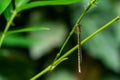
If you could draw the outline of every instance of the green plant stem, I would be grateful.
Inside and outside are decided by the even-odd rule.
[[[117,16],[117,17],[113,19],[109,22],[97,30],[89,36],[83,40],[82,40],[80,44],[82,45],[92,38],[100,32],[107,28],[112,24],[118,20],[120,19],[120,16]],[[78,48],[78,45],[77,45],[68,51],[62,56],[54,62],[54,65],[58,64],[58,63],[68,56]],[[49,71],[51,71],[51,66],[53,65],[49,65],[49,66],[39,73],[29,80],[35,80],[44,74]]]
[[[108,27],[115,22],[120,19],[120,16],[117,16],[117,17],[113,19],[109,22],[103,26],[99,29],[97,30],[92,34],[83,40],[82,43],[85,43],[86,42],[94,36],[100,32]]]
[[[52,65],[49,66],[39,73],[30,79],[31,80],[35,80],[50,70],[51,66]]]
[[[17,13],[15,12],[17,11],[13,11],[13,13],[10,19],[7,23],[5,27],[4,32],[2,34],[0,41],[0,49],[2,45],[2,44],[8,30],[14,19]]]
[[[79,24],[86,14],[90,9],[93,5],[94,3],[95,5],[96,0],[92,1],[82,13],[81,15],[78,19],[71,31],[63,44],[60,50],[57,54],[53,62],[53,64],[55,64],[54,63],[56,60],[61,54],[65,46],[70,38],[73,34],[78,24]],[[53,65],[53,66],[54,66],[54,65]]]

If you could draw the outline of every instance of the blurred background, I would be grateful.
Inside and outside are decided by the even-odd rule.
[[[55,56],[59,51],[64,41],[72,28],[76,21],[88,4],[89,0],[83,0],[82,2],[73,4],[68,6],[55,6],[39,7],[23,11],[17,15],[14,21],[14,26],[11,26],[10,29],[11,30],[24,28],[26,26],[32,27],[33,26],[46,27],[50,29],[51,30],[47,30],[23,33],[11,35],[6,37],[3,44],[1,49],[0,50],[0,80],[28,80],[35,75],[51,64]],[[38,79],[39,80],[120,80],[120,21],[117,21],[110,27],[106,29],[84,44],[82,46],[82,63],[81,65],[82,69],[82,73],[79,74],[77,70],[77,50],[73,52],[69,57],[68,55],[68,60],[65,61],[60,64],[51,72],[49,72]],[[98,29],[112,19],[117,16],[120,15],[120,0],[99,0],[95,6],[91,9],[81,23],[82,26],[81,35],[82,40]],[[63,54],[72,48],[77,44],[77,36],[76,31],[73,36],[70,39],[68,43],[65,47],[62,53]],[[6,21],[3,15],[0,15],[0,28],[1,33],[4,29],[4,28]]]

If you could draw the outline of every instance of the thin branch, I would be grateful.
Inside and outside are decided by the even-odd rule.
[[[81,45],[82,45],[92,38],[99,33],[109,27],[111,26],[109,25],[111,25],[120,19],[120,16],[118,16],[116,17],[103,26],[90,35],[88,37],[81,41]],[[71,52],[74,52],[78,47],[78,45],[75,46],[71,49],[68,51],[62,56],[54,62],[54,65],[58,64],[58,63],[71,54],[73,53]],[[49,65],[49,66],[36,75],[29,80],[35,80],[41,76],[49,71],[51,71],[51,66],[53,65]]]
[[[73,34],[77,26],[77,24],[79,24],[84,17],[90,9],[92,6],[93,8],[93,3],[94,5],[97,0],[93,0],[95,1],[92,1],[82,13],[80,17],[78,19],[71,31],[63,44],[60,50],[57,54],[52,64],[55,64],[54,63],[56,60],[57,59],[59,58],[65,46],[69,40],[70,38]],[[52,65],[51,68],[52,70]],[[55,65],[53,65],[53,66],[54,66]]]
[[[14,19],[17,13],[15,12],[17,11],[13,11],[13,13],[10,19],[7,23],[5,27],[4,32],[2,34],[0,41],[0,49],[2,45],[2,44],[8,30]]]

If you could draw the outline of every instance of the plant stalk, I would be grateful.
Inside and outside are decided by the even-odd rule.
[[[17,11],[13,11],[13,13],[10,19],[7,23],[5,27],[4,32],[2,34],[0,41],[0,49],[1,47],[3,42],[7,32],[15,17],[17,13],[15,12]]]
[[[56,60],[61,54],[65,46],[69,40],[70,38],[73,34],[77,26],[85,16],[90,9],[93,5],[94,3],[95,5],[96,0],[95,0],[93,1],[92,1],[82,13],[75,24],[68,36],[62,46],[60,50],[57,54],[53,62],[53,64],[55,64],[54,63]],[[52,66],[51,65],[51,67],[52,67]],[[54,66],[54,65],[53,65],[53,66]]]
[[[99,33],[109,27],[111,26],[109,25],[113,25],[112,24],[120,19],[120,16],[118,16],[116,17],[103,26],[97,30],[93,33],[83,40],[82,40],[80,44],[82,45],[92,38]],[[58,63],[71,54],[73,53],[71,52],[74,52],[78,47],[78,45],[75,46],[71,49],[68,51],[62,56],[54,62],[54,65],[58,64]],[[51,71],[51,68],[52,64],[50,65],[42,71],[36,75],[32,78],[29,80],[35,80],[41,76],[49,71]]]

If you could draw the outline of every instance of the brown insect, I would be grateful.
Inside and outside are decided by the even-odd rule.
[[[81,25],[79,24],[77,24],[77,31],[78,43],[78,72],[81,72],[81,43],[79,42],[81,42],[80,38],[81,30]]]

